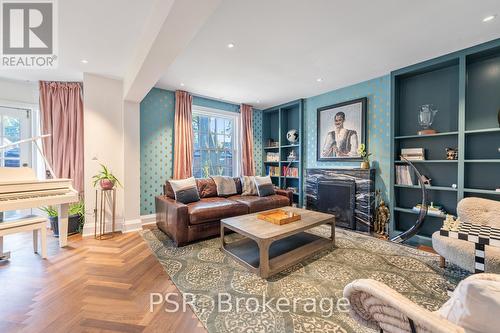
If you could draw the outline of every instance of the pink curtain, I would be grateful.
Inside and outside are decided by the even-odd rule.
[[[175,111],[174,134],[174,168],[173,179],[184,179],[192,176],[193,144],[192,113],[192,97],[188,92],[182,91],[176,91],[175,96]]]
[[[253,111],[252,106],[242,104],[240,108],[241,112],[241,118],[242,140],[241,144],[242,150],[242,175],[247,176],[251,176],[255,175],[255,165],[253,153]]]
[[[75,189],[80,193],[84,191],[83,180],[83,112],[82,87],[80,83],[74,82],[53,82],[39,81],[40,99],[41,125],[42,134],[52,134],[52,137],[43,140],[43,145],[44,153],[58,178],[71,178]]]

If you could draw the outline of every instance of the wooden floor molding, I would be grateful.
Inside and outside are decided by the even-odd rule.
[[[32,232],[5,236],[5,249],[11,251],[12,256],[10,261],[0,262],[0,332],[207,332],[189,308],[187,312],[168,313],[163,306],[156,306],[154,312],[149,311],[150,293],[180,293],[170,280],[148,246],[137,232],[116,235],[113,239],[99,241],[92,238],[82,238],[78,235],[68,238],[68,248],[60,249],[56,239],[50,233],[48,245],[48,260],[43,260],[32,252]]]

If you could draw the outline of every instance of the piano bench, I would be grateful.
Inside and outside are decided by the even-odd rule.
[[[0,260],[11,258],[9,252],[3,252],[3,236],[20,232],[31,231],[33,232],[33,245],[35,253],[40,253],[42,258],[47,258],[47,218],[36,216],[27,216],[20,218],[6,219],[0,223]],[[41,245],[41,254],[38,250],[38,235],[40,231]]]

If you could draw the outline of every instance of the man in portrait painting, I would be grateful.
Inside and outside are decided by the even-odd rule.
[[[344,123],[346,119],[346,116],[344,112],[336,112],[334,119],[333,130],[326,134],[321,152],[321,158],[341,157],[354,157],[358,156],[357,150],[359,141],[357,131],[355,130],[344,128]]]

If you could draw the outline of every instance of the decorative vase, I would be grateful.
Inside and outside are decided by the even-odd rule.
[[[369,161],[362,161],[360,167],[362,169],[370,169],[370,165]]]
[[[113,189],[114,185],[115,185],[114,182],[108,179],[101,179],[100,181],[100,185],[102,190],[109,190]]]
[[[435,116],[438,111],[434,108],[432,104],[428,104],[420,106],[419,111],[418,120],[420,125],[423,129],[419,131],[418,130],[418,135],[426,135],[435,134],[438,132],[437,131],[431,128],[431,126],[433,122]]]
[[[72,215],[68,216],[68,226],[67,235],[71,235],[79,233],[81,216],[76,214],[77,215]],[[59,237],[58,222],[58,216],[54,216],[56,217],[49,217],[49,220],[55,237]]]

